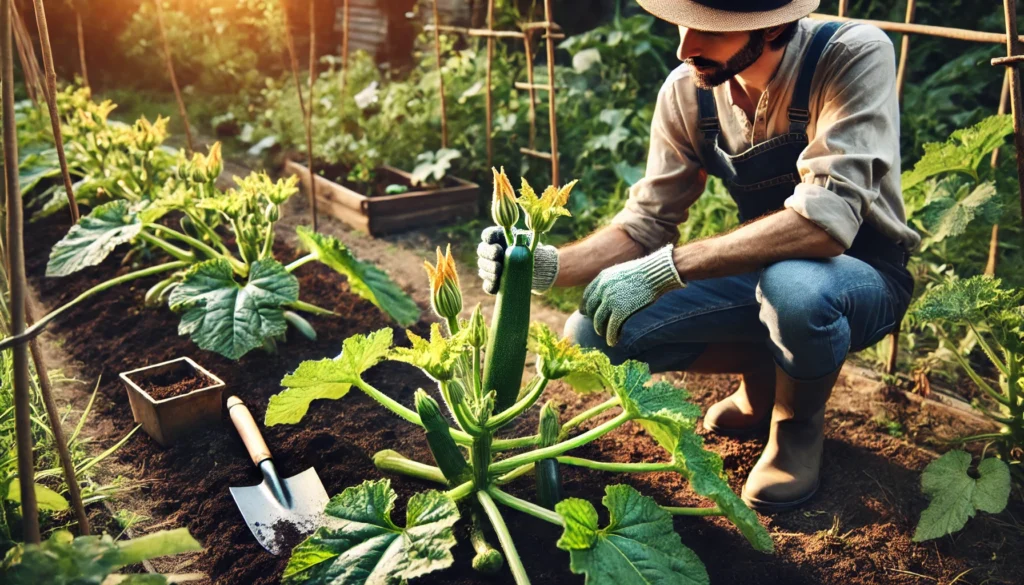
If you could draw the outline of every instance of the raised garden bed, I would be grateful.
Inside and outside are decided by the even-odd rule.
[[[444,186],[434,189],[418,189],[411,186],[410,173],[386,165],[376,170],[377,178],[371,196],[361,193],[342,183],[317,175],[317,201],[321,212],[328,214],[357,229],[373,236],[378,236],[405,230],[455,221],[459,218],[469,218],[477,215],[479,208],[479,185],[453,177],[446,177]],[[305,165],[289,159],[285,161],[284,170],[285,174],[298,176],[305,192],[309,191],[309,172]],[[410,191],[400,194],[385,194],[384,189],[389,183],[410,187]]]
[[[916,521],[926,502],[919,489],[920,472],[930,459],[925,452],[880,430],[866,411],[829,410],[822,491],[804,509],[765,518],[778,550],[774,557],[755,552],[723,518],[677,518],[674,523],[684,542],[704,560],[713,584],[852,584],[949,582],[970,568],[960,583],[1018,584],[1024,563],[1017,553],[1024,545],[1024,533],[1009,520],[1024,513],[1016,498],[1006,515],[979,515],[954,537],[920,545],[910,542]],[[98,414],[113,439],[135,426],[122,384],[111,373],[162,361],[187,352],[222,377],[247,403],[261,422],[269,396],[280,392],[280,378],[304,360],[337,355],[342,339],[389,325],[387,317],[348,291],[344,278],[318,264],[309,264],[295,273],[316,302],[340,314],[318,323],[318,340],[293,339],[274,354],[255,351],[236,362],[197,349],[187,338],[176,336],[177,317],[165,309],[143,309],[141,300],[151,280],[99,297],[91,310],[76,311],[53,329],[82,378],[106,373],[100,390],[112,407]],[[228,492],[228,486],[253,485],[261,480],[229,422],[225,421],[165,450],[140,433],[115,456],[132,470],[131,479],[144,481],[144,497],[152,503],[153,523],[187,527],[206,548],[185,569],[207,573],[216,585],[277,584],[288,557],[273,557],[255,542]],[[363,394],[355,391],[343,400],[315,403],[301,426],[282,425],[263,430],[282,474],[290,475],[313,465],[331,495],[362,480],[382,477],[370,458],[381,448],[393,448],[422,461],[430,460],[422,433],[396,420]],[[583,584],[583,577],[570,573],[568,555],[553,546],[559,532],[526,515],[508,514],[509,527],[534,583]],[[42,279],[48,249],[63,230],[58,217],[27,240],[30,279],[45,305],[54,306],[100,279],[130,269],[112,261],[63,279]],[[663,451],[632,424],[576,452],[580,456],[618,461],[657,460]],[[412,584],[511,584],[511,575],[483,576],[471,570],[472,552],[464,523],[459,523],[454,567],[416,580]],[[368,373],[367,381],[410,407],[415,390],[432,382],[412,367],[386,361]],[[701,501],[676,474],[659,473],[620,478],[666,505],[698,505]],[[708,446],[724,456],[732,487],[738,491],[764,444],[759,440],[744,442],[708,435]],[[608,475],[573,467],[563,469],[566,493],[599,504]],[[728,376],[689,376],[684,381],[698,403],[707,406],[736,388]],[[558,386],[551,396],[562,403],[563,416],[575,414],[601,400]],[[407,497],[428,486],[402,476],[388,476],[399,495],[395,517],[404,518]],[[510,485],[513,495],[535,498],[529,481]],[[413,328],[425,335],[423,322]]]

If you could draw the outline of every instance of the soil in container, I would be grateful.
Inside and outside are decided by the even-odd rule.
[[[159,400],[187,394],[193,391],[208,387],[216,383],[203,374],[187,366],[168,370],[148,376],[137,374],[133,375],[133,380],[155,400]]]
[[[398,185],[406,188],[410,192],[432,191],[442,188],[457,187],[461,185],[452,178],[447,176],[443,178],[440,184],[413,186],[406,178],[378,169],[370,183],[349,181],[350,167],[339,164],[330,165],[318,163],[317,168],[317,173],[329,180],[353,191],[371,197],[388,195],[387,188],[392,185]],[[305,165],[305,160],[300,162]]]

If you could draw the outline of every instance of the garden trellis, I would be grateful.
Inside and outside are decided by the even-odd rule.
[[[424,27],[435,33],[435,48],[438,70],[441,77],[440,88],[442,135],[442,146],[447,147],[446,129],[447,125],[439,36],[441,32],[462,34],[473,37],[487,38],[487,63],[485,87],[486,103],[486,118],[485,122],[488,166],[493,166],[493,151],[491,131],[493,123],[492,66],[495,42],[502,38],[523,40],[527,64],[527,83],[517,82],[514,87],[529,91],[530,101],[529,121],[530,127],[529,146],[520,148],[520,154],[552,162],[552,184],[560,184],[559,173],[554,52],[556,40],[564,38],[559,26],[552,19],[551,0],[544,0],[544,21],[521,23],[520,31],[494,30],[494,0],[487,0],[487,29],[479,29],[440,24],[438,17],[437,0],[433,0],[434,24]],[[548,153],[536,149],[536,91],[545,91],[548,96],[548,111],[550,146]],[[543,31],[546,49],[548,79],[546,84],[536,84],[534,75],[532,42],[536,31]]]

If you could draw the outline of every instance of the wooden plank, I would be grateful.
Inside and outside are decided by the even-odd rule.
[[[429,210],[439,206],[442,207],[456,205],[477,205],[479,198],[479,187],[472,185],[425,191],[417,191],[398,195],[374,197],[368,199],[366,209],[369,216],[402,214]]]
[[[369,234],[370,230],[368,217],[343,205],[342,205],[331,199],[325,198],[320,198],[319,203],[321,208],[321,212],[329,215],[360,231]]]
[[[319,175],[315,175],[317,180],[318,199],[325,198],[354,211],[362,213],[365,208],[367,197],[350,190]],[[285,173],[299,177],[302,188],[308,192],[309,188],[309,173],[306,166],[288,159],[285,163]]]
[[[477,210],[475,203],[471,205],[456,205],[437,208],[429,211],[396,215],[370,216],[369,233],[374,236],[378,236],[414,228],[453,221],[459,218],[475,217]]]

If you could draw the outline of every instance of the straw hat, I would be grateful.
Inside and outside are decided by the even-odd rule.
[[[773,27],[795,21],[810,14],[819,6],[819,0],[636,0],[644,9],[659,18],[680,26],[708,32],[722,32],[747,31]]]

